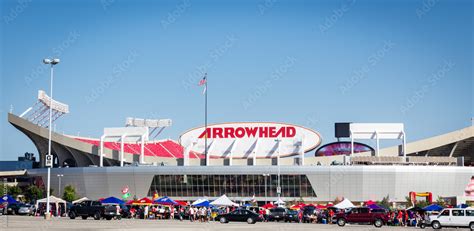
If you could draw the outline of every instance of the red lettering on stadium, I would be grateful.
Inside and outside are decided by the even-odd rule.
[[[296,133],[296,128],[291,126],[284,127],[279,127],[281,128],[273,127],[217,127],[207,128],[198,138],[205,138],[207,135],[207,138],[242,138],[246,137],[250,138],[254,137],[263,138],[275,138],[279,137],[284,138],[290,138],[295,137]]]

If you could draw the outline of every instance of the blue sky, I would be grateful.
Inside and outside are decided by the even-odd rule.
[[[310,127],[322,134],[324,143],[334,141],[334,122],[344,121],[359,122],[405,122],[409,142],[469,126],[473,115],[473,2],[468,0],[445,1],[441,0],[393,1],[302,1],[262,0],[198,1],[192,0],[160,1],[102,0],[70,1],[4,0],[1,5],[0,159],[13,159],[25,152],[37,152],[30,140],[7,122],[7,114],[12,104],[14,114],[19,114],[34,104],[39,88],[49,92],[49,70],[40,61],[45,57],[57,56],[62,60],[55,70],[54,98],[70,105],[71,113],[57,121],[57,131],[75,135],[99,137],[104,127],[123,126],[126,117],[159,118],[172,118],[174,124],[160,137],[176,139],[184,130],[203,124],[203,97],[197,84],[203,72],[207,72],[209,81],[209,122],[250,121],[275,121],[292,123]]]

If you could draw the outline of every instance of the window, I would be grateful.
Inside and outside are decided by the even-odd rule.
[[[452,216],[464,216],[464,210],[452,210]]]
[[[449,210],[445,210],[438,216],[449,216],[450,214]]]
[[[474,210],[466,210],[466,216],[474,216]]]

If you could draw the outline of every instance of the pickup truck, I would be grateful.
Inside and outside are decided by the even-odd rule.
[[[70,209],[69,214],[68,214],[70,219],[75,219],[75,218],[80,216],[84,220],[88,218],[88,217],[92,217],[96,220],[100,220],[101,218],[105,218],[109,220],[112,219],[112,216],[109,217],[105,215],[106,213],[106,206],[102,205],[102,203],[98,201],[94,201],[88,200],[82,202],[78,204],[73,205]]]
[[[372,212],[372,209],[364,207],[360,207],[358,208],[353,208],[346,212],[339,213],[334,216],[334,219],[339,226],[345,226],[346,223],[365,223],[374,224],[375,227],[379,228],[388,222],[389,218],[388,213]]]

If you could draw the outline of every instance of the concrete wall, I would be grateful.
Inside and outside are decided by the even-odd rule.
[[[470,167],[414,166],[280,166],[281,174],[306,174],[317,196],[313,201],[332,201],[337,197],[344,197],[354,201],[379,200],[388,195],[392,200],[403,202],[410,191],[421,192],[432,192],[435,199],[439,196],[462,196],[465,188],[474,174],[474,168]],[[146,196],[150,187],[154,175],[166,174],[171,175],[200,174],[204,175],[233,174],[277,174],[278,166],[191,166],[187,167],[179,166],[165,166],[151,167],[109,167],[99,168],[95,167],[83,168],[60,168],[52,169],[52,188],[58,193],[58,181],[57,174],[64,174],[62,181],[62,186],[71,184],[75,186],[79,195],[95,199],[107,196],[121,197],[121,189],[128,185],[133,196],[142,197]],[[35,176],[42,176],[45,181],[46,169],[28,170],[28,175]],[[298,199],[300,198],[284,198],[288,200]]]

